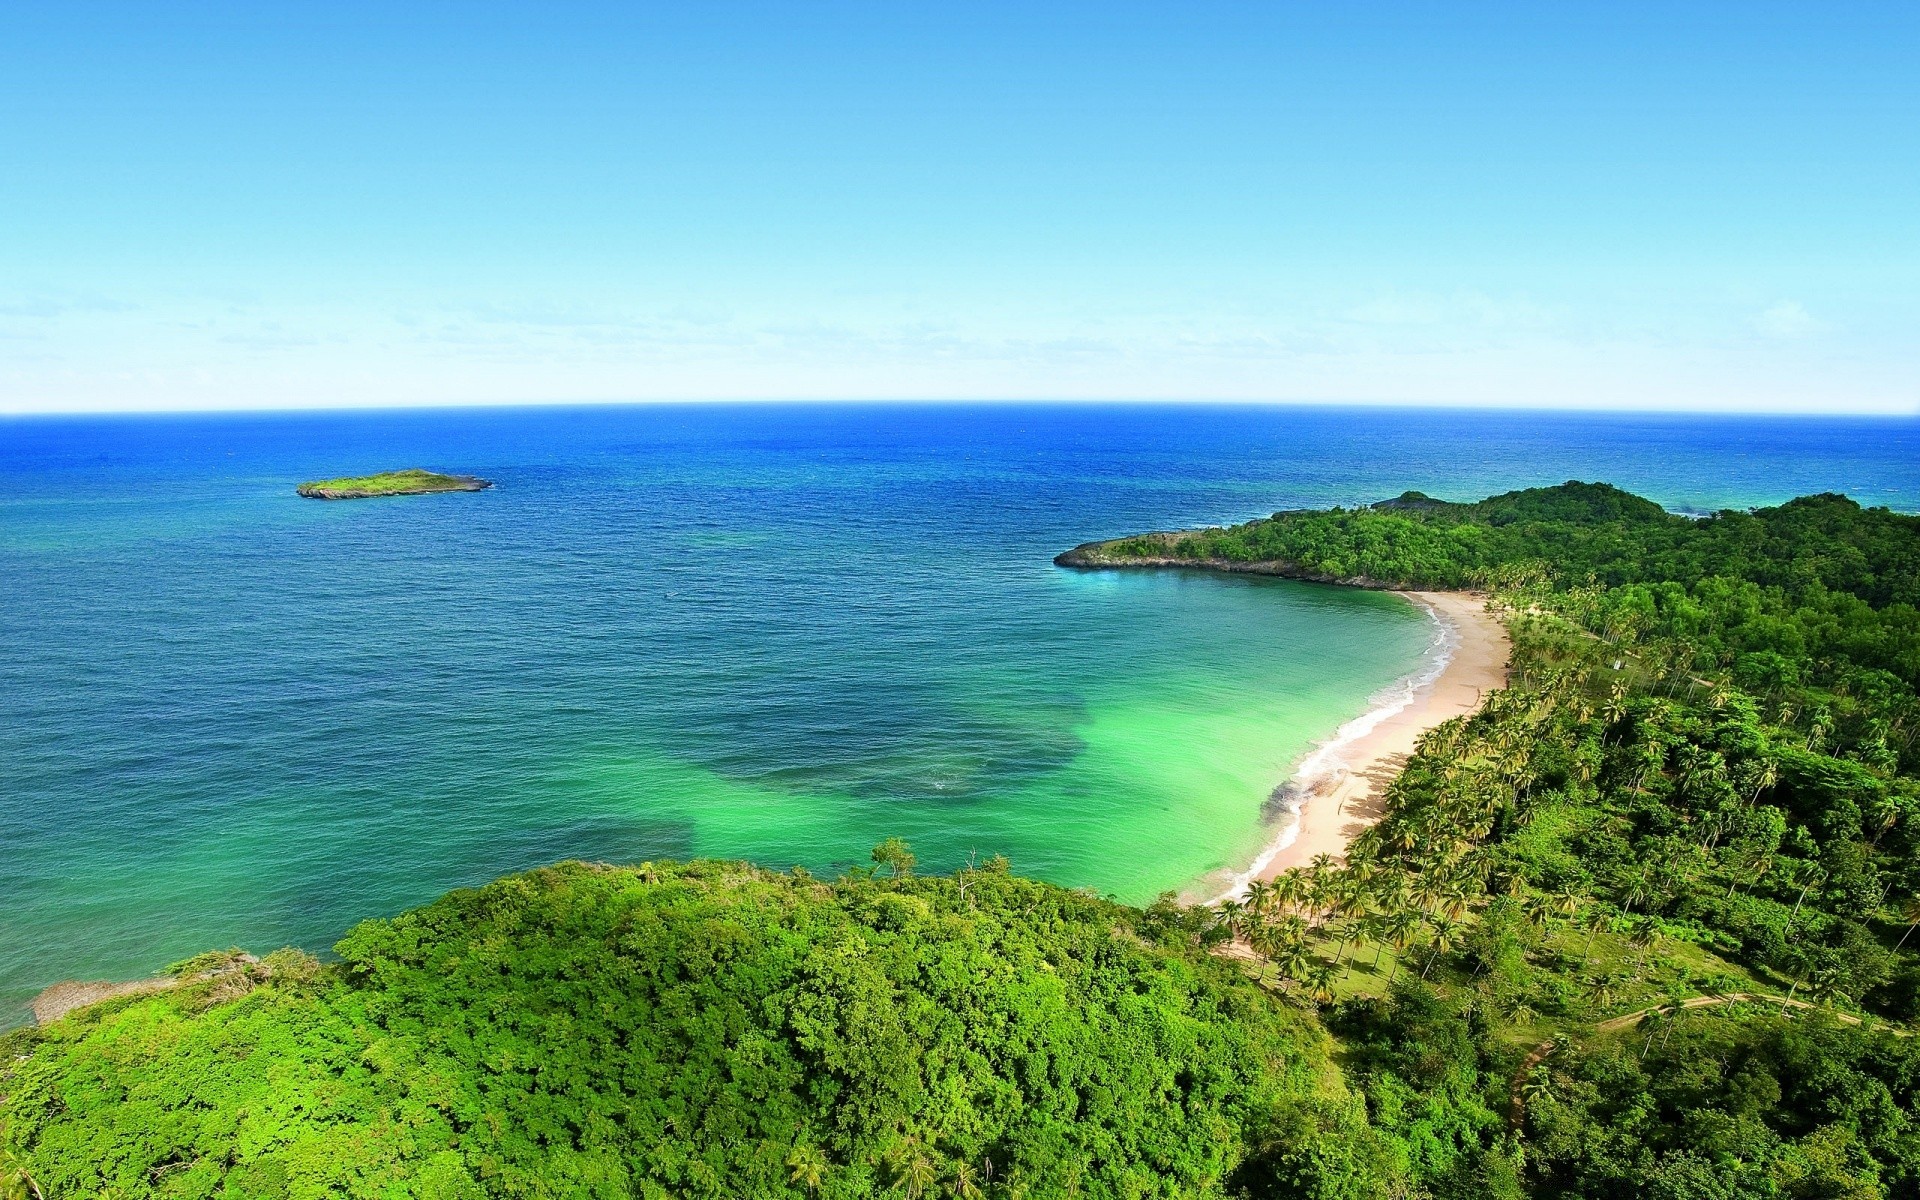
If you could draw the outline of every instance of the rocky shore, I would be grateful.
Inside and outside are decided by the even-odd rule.
[[[1179,556],[1171,553],[1156,555],[1116,554],[1110,548],[1122,542],[1156,541],[1170,547],[1185,534],[1168,532],[1153,532],[1120,539],[1085,543],[1056,556],[1053,561],[1057,566],[1087,569],[1166,568],[1189,568],[1268,576],[1381,590],[1409,591],[1414,589],[1364,576],[1342,577],[1311,571],[1286,561],[1243,561]]]

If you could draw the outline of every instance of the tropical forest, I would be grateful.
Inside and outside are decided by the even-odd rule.
[[[1568,483],[1456,504],[1412,492],[1370,507],[1280,513],[1241,526],[1100,542],[1090,558],[1480,593],[1512,638],[1508,681],[1469,715],[1432,728],[1387,790],[1385,813],[1348,848],[1209,904],[1169,894],[1144,907],[1028,879],[999,857],[932,875],[894,838],[834,876],[737,862],[565,863],[509,877],[352,930],[328,953],[218,951],[175,965],[166,986],[116,997],[0,1038],[0,1193],[13,1197],[1151,1197],[1884,1200],[1920,1190],[1920,519],[1821,494],[1771,508],[1685,516],[1605,484]]]

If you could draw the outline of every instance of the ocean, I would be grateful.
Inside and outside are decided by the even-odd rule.
[[[1096,574],[1053,568],[1052,555],[1089,538],[1241,520],[1282,508],[1370,502],[1412,488],[1456,500],[1572,478],[1608,480],[1690,513],[1842,490],[1865,503],[1920,509],[1920,421],[1609,416],[1477,411],[1216,407],[807,404],[6,419],[0,434],[0,1026],[20,1020],[33,992],[62,978],[136,978],[208,947],[324,949],[353,923],[547,861],[722,856],[833,873],[889,835],[907,837],[928,871],[1004,853],[1020,872],[1137,901],[1247,862],[1273,832],[1262,812],[1297,761],[1430,659],[1433,623],[1397,596],[1200,572]],[[410,466],[479,474],[498,485],[481,493],[330,503],[296,498],[299,481]]]

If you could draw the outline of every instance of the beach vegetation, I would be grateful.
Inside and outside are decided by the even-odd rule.
[[[1920,915],[1920,704],[1920,520],[1823,495],[1753,512],[1681,517],[1605,485],[1568,484],[1457,506],[1415,494],[1364,510],[1280,514],[1245,526],[1103,544],[1094,557],[1258,566],[1400,587],[1480,587],[1512,635],[1511,681],[1472,714],[1431,729],[1387,791],[1385,816],[1353,842],[1344,865],[1313,864],[1248,899],[1254,909],[1306,907],[1320,960],[1339,970],[1327,1016],[1380,1131],[1423,1150],[1407,1166],[1431,1194],[1591,1197],[1900,1196],[1916,1193],[1913,1023],[1920,1013],[1920,964],[1907,937]],[[1730,1095],[1717,1071],[1746,1063],[1749,1079],[1789,1080]],[[1259,911],[1238,924],[1257,954]],[[1806,1080],[1826,1080],[1835,1094],[1811,1101]]]
[[[296,954],[211,957],[181,987],[95,1006],[0,1046],[0,1162],[51,1195],[584,1195],[1553,1197],[1557,1200],[1886,1200],[1920,1194],[1920,622],[1920,519],[1819,495],[1752,512],[1685,517],[1603,484],[1570,484],[1455,505],[1413,492],[1371,509],[1279,514],[1244,526],[1083,546],[1079,562],[1252,566],[1401,587],[1478,587],[1513,641],[1508,685],[1425,734],[1384,795],[1385,813],[1337,858],[1320,856],[1213,906],[1166,896],[1141,909],[1017,878],[1003,858],[944,877],[916,875],[911,848],[891,838],[836,881],[730,863],[563,866],[511,878],[351,932],[330,965]]]

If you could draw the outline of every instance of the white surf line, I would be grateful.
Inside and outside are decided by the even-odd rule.
[[[1400,593],[1424,609],[1436,629],[1418,669],[1370,697],[1374,706],[1346,723],[1302,757],[1286,781],[1275,792],[1286,814],[1282,827],[1244,872],[1231,876],[1226,889],[1209,900],[1209,904],[1242,897],[1253,880],[1298,839],[1305,803],[1319,796],[1330,795],[1351,773],[1352,765],[1342,753],[1386,720],[1410,707],[1417,698],[1440,679],[1451,662],[1460,641],[1460,629],[1431,604],[1409,593]]]

